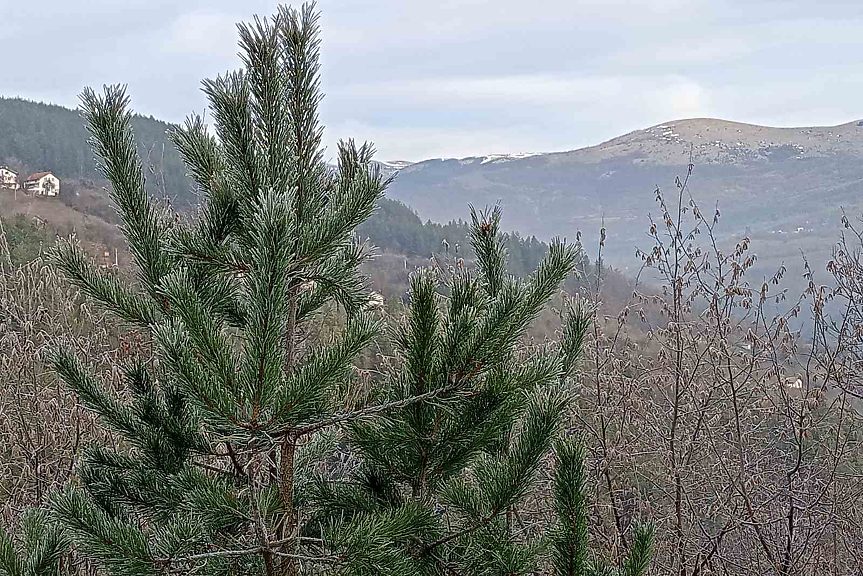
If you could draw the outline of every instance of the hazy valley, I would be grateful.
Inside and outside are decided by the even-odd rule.
[[[839,234],[843,206],[853,219],[863,210],[863,129],[857,121],[831,127],[775,128],[710,119],[692,119],[669,122],[627,134],[592,147],[565,152],[515,157],[486,157],[426,160],[401,169],[388,194],[414,207],[422,217],[442,222],[458,216],[457,210],[468,201],[480,204],[502,201],[510,228],[545,239],[557,234],[572,238],[580,229],[589,244],[595,241],[603,222],[609,234],[605,254],[608,262],[632,274],[638,264],[634,258],[635,248],[644,246],[649,225],[647,214],[658,215],[654,189],[674,193],[676,177],[685,178],[690,158],[694,166],[688,189],[703,212],[720,211],[719,239],[731,244],[742,237],[749,236],[760,259],[756,274],[770,276],[783,261],[789,269],[799,272],[801,250],[822,269]]]

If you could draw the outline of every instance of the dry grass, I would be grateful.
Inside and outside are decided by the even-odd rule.
[[[72,207],[59,198],[30,197],[8,190],[0,190],[0,215],[10,220],[20,214],[38,226],[44,226],[53,235],[64,237],[75,234],[88,254],[99,257],[106,250],[119,249],[121,256],[126,252],[126,242],[116,223],[109,222],[100,217],[86,213],[81,207]],[[92,197],[92,201],[85,204],[91,206],[99,206],[98,202],[110,206],[102,193],[99,201],[92,191],[85,191],[85,199]]]

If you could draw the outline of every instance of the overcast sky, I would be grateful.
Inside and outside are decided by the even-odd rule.
[[[340,137],[375,141],[379,158],[388,160],[567,150],[597,143],[629,131],[679,118],[705,116],[780,126],[838,124],[863,117],[863,1],[848,0],[319,0],[323,29],[323,85],[326,95],[321,111],[329,151]],[[253,0],[0,0],[0,47],[0,95],[17,96],[74,107],[83,86],[127,82],[135,111],[174,122],[206,107],[199,80],[238,67],[235,22],[274,12],[277,1]]]

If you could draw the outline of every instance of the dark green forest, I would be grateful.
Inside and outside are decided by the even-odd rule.
[[[469,240],[469,224],[462,220],[441,224],[428,221],[424,223],[410,207],[399,201],[382,198],[375,214],[356,229],[361,239],[368,238],[370,243],[384,250],[413,257],[419,256],[428,258],[433,254],[442,254],[471,261],[475,256]],[[509,257],[509,271],[516,276],[525,276],[537,266],[548,250],[548,245],[534,237],[522,237],[517,231],[501,235]]]
[[[74,179],[89,183],[98,179],[92,152],[87,143],[89,136],[79,110],[72,110],[56,105],[32,102],[19,98],[0,98],[0,164],[6,164],[23,174],[49,169],[62,179]],[[139,148],[139,152],[148,172],[149,191],[154,194],[171,196],[182,206],[187,206],[195,200],[191,190],[191,185],[179,155],[165,134],[173,125],[154,118],[134,115],[131,122]]]

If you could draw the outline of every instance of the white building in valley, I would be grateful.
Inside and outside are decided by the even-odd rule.
[[[60,180],[50,172],[38,172],[27,177],[23,184],[23,189],[35,195],[47,196],[51,197],[56,196],[60,193]]]
[[[0,165],[0,188],[16,190],[18,187],[18,173],[7,166]]]

